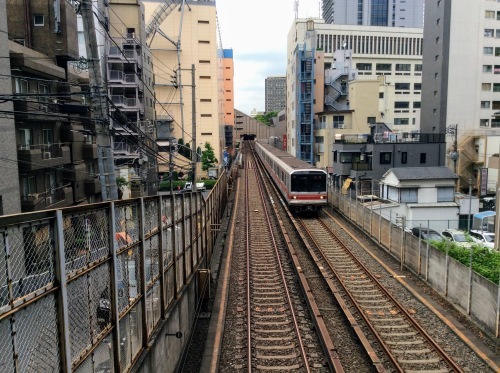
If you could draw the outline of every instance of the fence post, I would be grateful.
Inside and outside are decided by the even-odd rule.
[[[142,313],[142,347],[147,348],[148,335],[147,320],[147,295],[146,288],[147,290],[146,277],[146,263],[145,244],[144,240],[145,236],[145,221],[144,202],[143,198],[140,198],[139,203],[139,211],[138,215],[139,225],[139,243],[140,257],[141,269],[140,273],[141,279],[141,287],[142,299],[141,303]]]
[[[422,240],[420,236],[418,239],[418,263],[417,272],[420,277],[421,274],[421,244]],[[421,222],[419,226],[419,230],[421,233]]]
[[[170,210],[171,218],[171,231],[172,253],[173,261],[172,265],[174,274],[173,279],[174,282],[173,287],[174,292],[173,293],[173,299],[176,300],[178,291],[177,274],[177,244],[175,214],[175,198],[174,194],[170,194],[171,201],[170,206],[171,212]]]
[[[166,245],[164,238],[163,216],[166,216],[163,210],[163,199],[161,195],[158,196],[158,230],[159,238],[158,236],[159,263],[159,267],[160,297],[160,306],[161,304],[160,317],[165,320],[166,299],[165,295],[166,283],[165,285],[166,278],[164,275],[164,266],[165,256],[164,245]],[[166,226],[166,220],[165,223]]]
[[[118,259],[115,244],[116,223],[115,218],[115,205],[112,201],[109,203],[108,216],[109,248],[111,259],[110,293],[111,317],[111,321],[113,329],[113,346],[114,370],[118,372],[120,371],[120,363],[121,359],[120,354],[120,346],[121,340],[120,336],[119,319],[118,290],[117,276],[118,272]]]
[[[445,266],[445,291],[444,291],[446,298],[448,295],[448,286],[449,268],[449,244],[446,240],[445,245],[446,249]]]
[[[469,280],[468,299],[467,310],[467,314],[470,315],[471,308],[472,288],[473,268],[473,249],[471,246],[470,251],[470,255],[469,274]]]
[[[400,259],[401,271],[403,270],[405,259],[405,229],[406,217],[404,216],[402,216],[401,221],[402,226],[401,249],[401,257]]]
[[[389,221],[389,236],[388,249],[389,253],[391,253],[392,235],[392,210],[389,210],[389,216],[390,214]]]
[[[55,230],[54,239],[55,237],[55,274],[56,280],[59,285],[57,296],[58,330],[59,328],[60,344],[59,348],[60,350],[61,370],[65,373],[72,372],[72,362],[70,342],[69,329],[68,301],[65,262],[64,229],[62,211],[57,209],[56,213],[56,217],[54,226]]]
[[[381,236],[382,228],[381,230],[382,213],[382,203],[380,203],[379,206],[379,237],[378,242],[380,246],[381,243]]]

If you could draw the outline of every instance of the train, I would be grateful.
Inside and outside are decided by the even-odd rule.
[[[308,211],[315,212],[319,211],[328,204],[327,193],[327,174],[324,170],[316,168],[308,163],[298,159],[284,151],[264,143],[255,142],[254,150],[265,166],[272,178],[289,208],[293,213],[308,212]]]

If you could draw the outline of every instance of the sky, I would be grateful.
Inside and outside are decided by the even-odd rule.
[[[233,49],[235,109],[239,110],[246,114],[250,114],[252,110],[265,111],[265,79],[269,76],[286,76],[286,58],[287,36],[295,16],[294,6],[295,0],[216,0],[216,5],[220,28],[223,49]],[[320,15],[320,6],[321,0],[299,0],[298,17],[302,18],[313,17],[317,19]]]

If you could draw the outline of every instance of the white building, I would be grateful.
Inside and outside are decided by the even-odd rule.
[[[394,0],[390,2],[386,0],[360,0],[356,1],[350,0],[323,0],[323,17],[327,23],[338,24],[377,26],[407,27],[414,28],[423,28],[424,0]]]
[[[344,125],[344,116],[352,115],[353,102],[347,98],[342,105],[331,105],[335,100],[328,96],[328,91],[325,87],[329,81],[336,85],[335,80],[324,71],[334,67],[349,70],[344,80],[348,81],[350,87],[351,81],[376,81],[379,86],[378,93],[378,106],[368,117],[358,118],[351,124],[347,123],[346,128],[359,128],[359,125],[366,125],[369,121],[383,122],[395,132],[419,131],[421,79],[422,63],[421,59],[423,30],[419,29],[326,24],[323,20],[296,19],[292,25],[288,35],[287,56],[287,148],[290,153],[306,160],[301,154],[309,154],[314,146],[314,139],[305,144],[302,140],[308,140],[312,132],[309,128],[314,119],[320,124],[320,118],[313,118],[317,114],[333,114],[343,119],[332,119]],[[343,50],[350,52],[343,54],[344,61],[334,61],[334,52]],[[311,84],[312,97],[299,91],[307,84]],[[314,106],[314,110],[307,112],[309,106]],[[310,73],[304,70],[310,65]],[[351,72],[356,77],[351,79]]]
[[[473,179],[474,187],[480,191],[480,195],[494,192],[498,173],[498,155],[500,148],[500,117],[496,114],[500,109],[500,3],[493,0],[475,0],[473,7],[468,0],[426,2],[423,57],[422,98],[422,132],[447,132],[453,135],[448,137],[448,152],[457,156],[448,159],[448,166],[459,175],[460,190],[464,191],[468,190],[469,178]],[[454,143],[456,139],[457,150]]]
[[[455,202],[455,186],[456,176],[448,167],[408,167],[404,168],[393,168],[386,172],[381,181],[381,198],[397,203],[399,205],[391,207],[391,214],[394,219],[397,214],[406,217],[406,228],[411,228],[420,226],[440,231],[449,228],[458,228],[459,220],[459,204]]]

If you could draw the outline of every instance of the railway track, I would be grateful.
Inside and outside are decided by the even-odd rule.
[[[246,276],[247,282],[247,367],[249,372],[254,368],[258,370],[271,370],[282,369],[286,371],[310,371],[303,340],[300,333],[298,321],[293,308],[292,301],[271,223],[265,202],[262,187],[256,175],[253,161],[249,160],[245,169],[245,200],[246,222],[245,221],[247,268]]]
[[[416,372],[421,371],[438,373],[453,372],[462,372],[462,370],[416,321],[411,315],[381,284],[377,279],[351,252],[321,219],[305,219],[297,219],[304,231],[327,263],[331,272],[337,279],[375,338],[396,370],[400,372]]]

